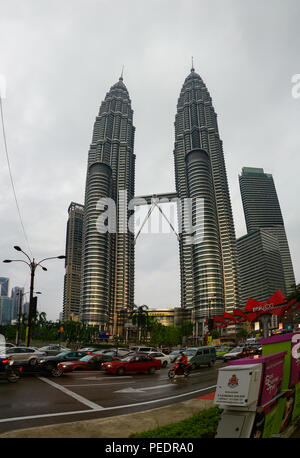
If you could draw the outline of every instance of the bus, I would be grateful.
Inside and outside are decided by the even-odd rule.
[[[221,345],[225,345],[232,346],[236,344],[236,340],[234,336],[230,337],[231,336],[222,337],[215,339],[212,340],[211,345],[217,346]]]

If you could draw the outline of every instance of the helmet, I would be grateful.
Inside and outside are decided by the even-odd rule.
[[[180,354],[183,356],[185,356],[185,352],[184,351],[180,351]]]

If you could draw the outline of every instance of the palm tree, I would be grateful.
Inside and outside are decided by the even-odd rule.
[[[132,324],[137,325],[138,331],[138,339],[140,343],[143,335],[144,336],[146,329],[148,332],[149,320],[149,316],[148,311],[149,307],[147,305],[143,305],[139,306],[134,305],[130,313],[130,317],[132,320]]]

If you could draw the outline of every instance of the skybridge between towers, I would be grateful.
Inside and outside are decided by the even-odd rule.
[[[146,201],[148,205],[151,205],[153,201],[153,200],[160,199],[158,200],[165,199],[166,199],[170,201],[173,199],[178,198],[178,196],[176,192],[171,192],[169,193],[153,194],[141,196],[136,196],[135,199],[137,200],[135,204],[136,206],[141,205],[145,205],[145,202],[142,202],[142,200]],[[138,200],[139,198],[140,200],[140,201]]]
[[[135,197],[135,206],[146,205],[151,205],[151,206],[134,240],[134,244],[135,244],[145,224],[150,217],[151,214],[156,206],[160,212],[167,222],[177,238],[178,241],[180,241],[180,235],[175,231],[174,227],[161,208],[158,204],[163,203],[172,203],[172,199],[177,199],[178,197],[177,193],[165,193],[161,194],[154,194],[142,196]]]

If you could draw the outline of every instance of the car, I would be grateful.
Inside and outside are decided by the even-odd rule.
[[[254,354],[252,350],[247,346],[237,346],[239,347],[235,347],[227,353],[223,355],[223,361],[225,362],[230,360],[244,358],[244,357],[248,357]]]
[[[224,345],[220,345],[215,347],[216,351],[216,358],[218,359],[222,359],[224,358],[222,357],[230,351],[232,347]]]
[[[16,345],[11,343],[5,342],[0,342],[0,348],[4,347],[9,348],[16,347]]]
[[[6,357],[6,351],[7,349],[16,347],[17,346],[9,343],[6,343],[1,341],[0,344],[0,356]]]
[[[64,347],[58,344],[54,344],[46,346],[40,348],[39,350],[44,352],[48,355],[56,355],[62,352],[67,351],[71,351],[71,349],[69,348]]]
[[[162,352],[150,352],[145,354],[151,356],[156,359],[159,359],[161,362],[161,367],[163,368],[167,367],[170,362],[171,362],[171,358],[170,356],[165,354]]]
[[[162,347],[158,350],[161,352],[165,354],[165,355],[169,355],[171,350],[170,349],[169,347]]]
[[[63,373],[71,372],[76,371],[88,371],[101,370],[104,363],[112,362],[117,361],[117,358],[113,356],[101,354],[90,354],[92,355],[87,355],[81,358],[77,361],[64,361],[57,364],[57,369]]]
[[[129,350],[128,349],[120,348],[113,348],[109,349],[104,349],[106,350],[98,349],[94,351],[103,354],[107,354],[112,355],[117,357],[121,357],[126,356],[129,354]]]
[[[81,348],[77,351],[81,351],[86,352],[90,354],[95,352],[99,352],[99,349],[92,347],[85,347]]]
[[[7,349],[6,350],[6,355],[11,356],[12,359],[17,362],[27,363],[32,366],[34,366],[37,362],[40,357],[45,355],[46,353],[37,349],[33,347],[12,347]]]
[[[121,359],[122,360],[108,362],[103,364],[103,369],[108,373],[118,375],[123,375],[127,373],[138,372],[147,372],[151,374],[155,373],[157,369],[160,370],[161,366],[161,361],[152,357],[147,354],[136,354],[134,355],[130,355]]]
[[[250,346],[250,350],[252,351],[254,355],[261,355],[262,353],[262,346],[260,345],[255,344],[257,345],[252,345]]]
[[[80,351],[75,351],[63,352],[53,356],[45,356],[39,359],[37,363],[37,368],[41,370],[41,371],[45,371],[49,373],[55,377],[61,375],[61,370],[58,370],[57,365],[58,363],[68,361],[75,361],[87,355],[88,353],[84,351],[78,350]]]
[[[169,362],[174,363],[176,360],[180,355],[180,352],[183,350],[174,350],[170,352],[169,356],[171,357],[171,361]]]
[[[211,367],[211,365],[215,363],[216,359],[216,351],[214,346],[204,346],[202,347],[191,347],[187,348],[184,352],[187,356],[188,360],[188,362],[191,366],[191,369],[195,369],[198,368],[203,365],[210,367]]]
[[[139,353],[143,353],[156,352],[158,351],[157,348],[148,346],[133,346],[135,347],[131,347],[129,351],[132,352]]]

